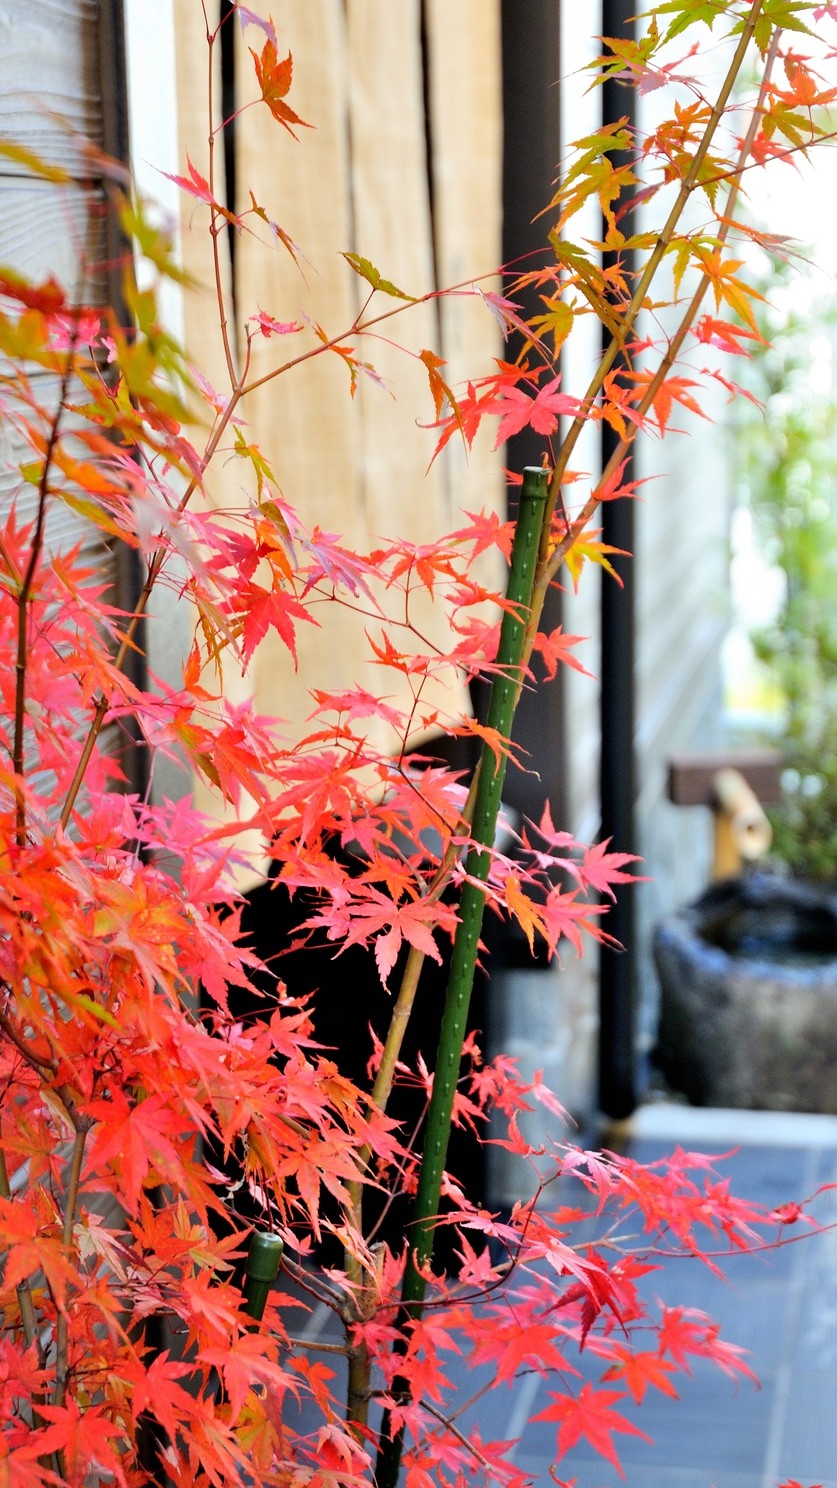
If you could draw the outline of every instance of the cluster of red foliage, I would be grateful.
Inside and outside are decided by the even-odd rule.
[[[363,1232],[362,1191],[415,1192],[422,1150],[385,1112],[400,1066],[395,1035],[371,1050],[369,1091],[356,1088],[312,1038],[311,1005],[278,980],[258,1022],[231,1017],[227,996],[269,973],[239,939],[240,902],[227,874],[240,831],[256,829],[271,846],[281,883],[316,896],[305,927],[370,950],[369,972],[386,984],[407,949],[406,987],[458,926],[455,891],[470,879],[471,801],[457,775],[432,765],[417,788],[407,745],[433,719],[420,704],[423,682],[438,673],[499,675],[497,615],[510,607],[474,578],[474,559],[490,545],[508,557],[514,528],[484,513],[423,549],[395,537],[364,554],[299,519],[243,423],[250,358],[222,397],[193,374],[159,326],[154,292],[125,277],[131,329],[74,302],[54,280],[35,285],[2,275],[0,414],[21,445],[20,494],[0,528],[0,1171],[2,1476],[17,1488],[152,1481],[162,1471],[177,1485],[287,1484],[320,1488],[369,1482],[378,1441],[369,1406],[383,1405],[408,1488],[486,1481],[523,1485],[506,1444],[460,1428],[450,1406],[442,1352],[464,1351],[502,1384],[529,1370],[556,1378],[549,1408],[559,1459],[583,1438],[618,1468],[614,1434],[637,1431],[619,1407],[653,1389],[676,1395],[673,1376],[700,1355],[734,1375],[750,1369],[706,1316],[650,1303],[639,1289],[659,1242],[695,1257],[763,1244],[799,1216],[737,1202],[706,1159],[681,1152],[650,1167],[562,1142],[534,1155],[520,1120],[537,1102],[561,1109],[541,1083],[523,1084],[506,1058],[485,1065],[471,1044],[453,1115],[481,1130],[490,1111],[503,1144],[533,1167],[533,1197],[502,1222],[447,1184],[461,1267],[455,1279],[426,1274],[432,1306],[401,1304],[406,1255]],[[512,297],[483,294],[489,308],[526,341],[518,358],[455,394],[425,351],[439,447],[496,417],[498,443],[527,424],[544,436],[553,472],[523,665],[536,647],[550,667],[577,666],[574,636],[538,633],[539,603],[564,561],[575,583],[585,559],[608,563],[589,523],[600,501],[632,496],[624,459],[637,428],[665,431],[674,403],[699,408],[699,383],[671,371],[686,339],[734,353],[755,333],[748,291],[726,249],[742,169],[815,140],[814,106],[832,98],[804,57],[786,50],[786,89],[770,81],[782,35],[833,9],[773,1],[669,0],[634,49],[611,46],[601,66],[654,88],[669,76],[658,49],[694,22],[725,20],[731,35],[730,88],[752,41],[766,64],[749,131],[725,153],[715,138],[729,95],[683,107],[641,143],[621,130],[585,141],[555,200],[554,263],[527,278],[543,286],[545,314],[525,324]],[[269,630],[294,654],[297,626],[315,622],[316,604],[343,602],[367,612],[371,650],[382,668],[410,679],[416,702],[408,712],[360,687],[316,695],[311,733],[290,745],[266,719],[224,697],[220,666],[244,665]],[[599,919],[630,861],[621,853],[577,844],[546,815],[506,853],[492,849],[482,897],[550,949],[604,936]],[[281,1281],[256,1327],[235,1269],[249,1232],[231,1223],[227,1180],[204,1161],[203,1142],[237,1152],[264,1229],[284,1239],[284,1275],[342,1319],[353,1396],[347,1420],[334,1371],[291,1336]],[[196,638],[179,686],[139,690],[126,669],[154,588],[170,582],[196,613]],[[151,749],[184,758],[228,803],[222,826],[187,805],[130,793],[114,743],[130,719]],[[50,542],[49,513],[63,502],[142,555],[147,580],[133,611],[119,611],[98,573]],[[663,342],[656,371],[638,370],[635,326],[658,264],[697,276],[677,334]],[[576,318],[592,307],[614,331],[614,345],[581,398],[561,392],[554,361]],[[663,229],[625,241],[614,204],[637,183],[626,152],[660,168],[658,190],[675,187]],[[623,441],[602,480],[568,513],[569,459],[583,423],[605,418]],[[591,193],[605,206],[608,248],[650,253],[636,281],[563,238],[565,224]],[[263,30],[254,65],[260,95],[283,128],[301,129],[272,27],[237,5],[240,23]],[[191,504],[212,460],[245,461],[256,477],[252,506],[234,511]],[[417,589],[450,613],[448,653],[428,648],[408,620]],[[316,354],[341,356],[356,381],[363,335],[380,317],[365,314],[336,338],[310,327]],[[192,165],[180,184],[209,209],[211,233],[242,227]],[[122,222],[163,274],[172,267],[166,243],[130,203]],[[324,1229],[342,1242],[346,1266],[323,1276],[308,1261]],[[510,750],[505,732],[463,719],[485,744],[482,771],[495,769]],[[697,190],[715,213],[711,232],[680,228],[683,206]],[[303,335],[303,327],[260,311],[249,323],[251,336]],[[364,259],[348,256],[373,293],[411,302]],[[368,720],[382,719],[403,747],[386,753],[370,744]],[[195,396],[210,424],[202,447],[188,437]],[[305,1433],[289,1425],[304,1399],[320,1423]],[[33,368],[49,373],[60,393],[45,407]],[[578,1351],[596,1362],[597,1378],[579,1382]],[[380,1483],[400,1472],[383,1441]],[[151,1347],[152,1321],[165,1320],[166,1339]],[[351,868],[330,850],[336,841],[356,856]],[[562,416],[570,428],[558,452],[551,448]],[[637,1241],[620,1241],[630,1210]],[[722,302],[745,322],[717,319]],[[717,315],[698,313],[708,289]]]

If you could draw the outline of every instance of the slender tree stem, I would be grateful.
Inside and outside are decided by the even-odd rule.
[[[26,810],[24,788],[25,761],[24,757],[27,662],[29,643],[29,609],[34,581],[43,551],[49,482],[53,457],[58,440],[73,370],[78,330],[78,315],[72,329],[60,386],[58,403],[50,427],[38,489],[37,514],[28,560],[22,577],[17,599],[17,650],[15,668],[15,701],[13,751],[13,766],[16,788],[16,841],[21,848],[26,845]]]
[[[79,1188],[87,1135],[91,1125],[87,1120],[79,1122],[75,1134],[70,1161],[62,1229],[62,1243],[66,1253],[71,1249],[76,1218]],[[66,1304],[69,1299],[65,1294],[65,1306],[58,1309],[56,1328],[56,1383],[54,1403],[57,1407],[63,1405],[69,1381],[69,1323]]]
[[[391,1093],[398,1061],[409,1022],[426,956],[425,952],[411,945],[407,959],[386,1036],[379,1067],[372,1092],[372,1099],[381,1112],[385,1112]],[[371,1363],[368,1349],[360,1342],[350,1351],[347,1396],[347,1420],[360,1437],[367,1423],[371,1381]],[[367,1305],[374,1305],[374,1299],[368,1288],[369,1279],[355,1252],[347,1249],[345,1253],[346,1275],[353,1292],[355,1320],[360,1320]],[[449,881],[458,851],[452,841],[448,846],[425,897],[425,903],[438,898]],[[363,1178],[358,1178],[348,1183],[348,1212],[352,1224],[359,1235],[363,1236]],[[462,824],[469,827],[476,797],[477,775],[475,774],[462,813]],[[370,1148],[362,1148],[358,1161],[359,1171],[363,1174],[369,1162]]]
[[[30,1284],[28,1279],[17,1284],[16,1290],[21,1316],[21,1324],[25,1341],[27,1346],[36,1345],[39,1358],[39,1365],[43,1368],[43,1353],[38,1336],[37,1318]],[[12,1195],[5,1150],[0,1146],[0,1196],[7,1201],[12,1201]]]
[[[505,774],[506,756],[501,752],[495,760],[484,745],[478,776],[470,848],[466,861],[466,881],[462,891],[423,1148],[413,1223],[398,1320],[406,1347],[405,1327],[420,1314],[426,1286],[426,1268],[432,1253],[435,1217],[438,1209],[485,904],[486,890]],[[531,468],[525,470],[515,533],[498,656],[498,670],[492,686],[486,726],[504,740],[510,736],[522,675],[522,661],[535,574],[547,509],[548,477],[546,470]],[[393,1431],[390,1413],[386,1413],[381,1427],[376,1475],[377,1488],[396,1488],[403,1445],[403,1426]],[[405,1379],[397,1379],[392,1386],[395,1397],[410,1389]]]

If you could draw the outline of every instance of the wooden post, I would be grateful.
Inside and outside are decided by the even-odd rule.
[[[714,820],[713,880],[735,876],[741,872],[745,862],[755,862],[769,850],[773,833],[761,803],[781,800],[781,756],[777,750],[755,750],[678,757],[669,762],[668,798],[676,805],[704,805],[712,808]]]
[[[756,861],[768,851],[772,841],[772,829],[765,813],[755,793],[739,770],[728,766],[717,771],[713,779],[715,798],[713,806],[714,824],[714,846],[712,876],[714,880],[738,875],[742,870],[744,863]]]

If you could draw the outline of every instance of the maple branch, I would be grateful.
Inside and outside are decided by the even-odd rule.
[[[771,160],[784,162],[793,159],[798,153],[808,159],[808,151],[818,146],[837,139],[837,129],[827,131],[823,130],[813,135],[809,140],[802,144],[777,147],[775,153],[771,155]],[[719,171],[715,175],[704,178],[704,185],[723,183],[745,174],[751,170],[764,169],[764,161],[754,159],[741,168],[735,166],[726,171]],[[780,33],[777,29],[775,36],[777,41]]]
[[[54,1074],[57,1068],[57,1063],[53,1055],[50,1059],[43,1059],[34,1053],[29,1046],[29,1042],[15,1027],[7,1015],[0,1013],[0,1029],[17,1049],[27,1064],[42,1076],[45,1070]],[[7,990],[11,995],[11,988],[7,986]]]
[[[304,1290],[335,1312],[342,1318],[343,1314],[343,1297],[327,1285],[320,1276],[314,1277],[296,1262],[291,1261],[285,1252],[280,1263],[280,1269],[286,1270],[296,1283]]]
[[[14,1046],[28,1065],[43,1079],[46,1073],[54,1075],[60,1064],[54,1054],[49,1059],[43,1059],[34,1053],[29,1046],[29,1041],[19,1032],[6,1014],[0,1013],[0,1029]],[[76,1132],[83,1120],[79,1114],[77,1105],[66,1084],[50,1086],[51,1091],[63,1107],[69,1124]],[[6,990],[11,996],[11,987],[6,983]]]
[[[446,1429],[450,1431],[475,1459],[488,1473],[492,1475],[492,1465],[470,1438],[465,1435],[455,1423],[453,1416],[446,1415],[441,1411],[424,1395],[421,1402],[422,1408],[439,1421]],[[483,1388],[490,1388],[489,1385]]]
[[[635,431],[621,439],[614,449],[597,484],[564,536],[548,556],[536,580],[536,591],[527,643],[527,660],[530,655],[547,590],[569,551],[573,548],[600,503],[602,493],[637,436]],[[719,229],[717,241],[722,248],[733,226],[731,218],[740,188],[740,178],[751,152],[765,107],[770,78],[777,53],[781,32],[778,27],[773,34],[766,57],[757,101],[753,108],[747,132],[741,144],[732,177],[724,218]],[[637,416],[640,420],[652,406],[659,390],[677,359],[712,281],[709,274],[703,273],[687,309],[637,408]],[[560,469],[567,469],[565,459]]]
[[[71,1251],[78,1199],[81,1171],[83,1163],[87,1135],[93,1123],[89,1118],[81,1118],[77,1125],[71,1154],[62,1230],[62,1243],[65,1253]],[[64,1305],[57,1308],[56,1338],[56,1386],[53,1404],[58,1407],[62,1406],[66,1395],[69,1377],[69,1324],[67,1306],[69,1283],[64,1284]]]
[[[360,1441],[365,1438],[371,1394],[371,1355],[365,1341],[355,1344],[347,1344],[345,1349],[348,1365],[346,1395],[346,1421],[353,1436]],[[346,1301],[348,1316],[343,1315],[347,1330],[350,1323],[365,1321],[364,1309],[368,1295],[368,1272],[358,1258],[347,1248],[344,1261],[349,1288]]]
[[[361,335],[394,316],[402,314],[415,306],[425,304],[438,298],[443,294],[450,295],[466,291],[483,280],[496,280],[496,270],[460,282],[442,291],[434,289],[407,302],[402,303],[365,321],[361,320],[362,310],[349,328],[338,335],[320,343],[250,382],[245,383],[242,388],[243,397],[297,366],[336,348],[348,336]]]
[[[350,1355],[351,1347],[347,1345],[308,1340],[304,1338],[288,1335],[286,1341],[289,1346],[298,1348],[302,1351],[313,1350],[344,1355]]]
[[[764,0],[754,0],[733,57],[712,109],[703,135],[690,167],[682,181],[675,200],[619,326],[619,334],[612,337],[582,400],[585,408],[589,410],[603,387],[605,380],[622,348],[627,335],[635,323],[645,303],[648,291],[674,235],[675,230],[694,190],[698,187],[700,171],[742,67]],[[550,520],[569,459],[589,417],[589,412],[575,417],[562,444],[550,484]]]
[[[102,691],[96,704],[76,769],[65,799],[59,820],[62,829],[68,825],[75,803],[111,702],[110,698]],[[166,545],[160,543],[149,562],[147,576],[113,661],[115,671],[121,671],[129,654],[133,648],[133,642],[168,552]],[[243,395],[242,382],[235,387],[206,445],[198,467],[198,471],[189,481],[174,511],[181,515],[198,488]],[[246,377],[250,361],[249,342],[242,380]]]
[[[837,1220],[824,1225],[817,1222],[815,1231],[805,1230],[793,1235],[780,1236],[774,1239],[749,1242],[745,1251],[738,1247],[701,1250],[699,1254],[683,1249],[665,1249],[655,1243],[653,1254],[667,1259],[687,1261],[691,1260],[700,1261],[705,1264],[717,1259],[732,1259],[743,1254],[749,1255],[778,1249],[810,1239],[817,1235],[837,1231]],[[642,1254],[639,1249],[633,1254]]]
[[[42,555],[44,540],[49,478],[73,371],[75,350],[79,331],[79,313],[76,309],[60,386],[58,401],[47,439],[43,468],[38,485],[37,514],[28,560],[17,597],[17,652],[15,666],[15,702],[13,748],[13,766],[16,800],[16,841],[23,848],[26,842],[26,810],[23,786],[25,765],[24,748],[29,607],[35,575]]]

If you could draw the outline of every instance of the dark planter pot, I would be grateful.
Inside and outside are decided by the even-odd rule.
[[[656,1061],[669,1084],[695,1104],[739,1108],[837,1113],[837,893],[769,875],[756,873],[715,885],[693,905],[667,918],[656,931],[654,953],[661,985],[661,1011]]]

